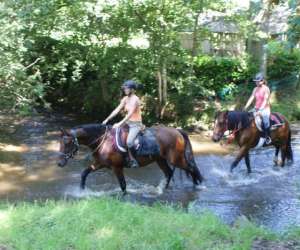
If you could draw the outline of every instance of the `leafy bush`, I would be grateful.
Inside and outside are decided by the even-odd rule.
[[[294,51],[290,49],[288,44],[286,43],[274,41],[268,43],[268,66],[267,64],[268,78],[271,79],[281,79],[292,74],[292,73],[297,72],[300,70],[300,51],[295,49]]]

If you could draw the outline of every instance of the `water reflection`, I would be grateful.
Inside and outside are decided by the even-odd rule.
[[[215,149],[209,154],[198,156],[196,160],[199,167],[206,180],[203,185],[196,189],[192,186],[192,182],[181,171],[177,170],[168,190],[164,190],[164,177],[160,170],[154,165],[141,169],[125,170],[129,194],[121,199],[133,202],[139,202],[151,205],[157,201],[178,204],[193,212],[200,213],[204,210],[210,210],[222,218],[226,223],[233,223],[240,216],[245,216],[257,223],[276,230],[283,230],[300,222],[300,206],[299,202],[300,174],[299,170],[300,126],[295,124],[292,143],[295,161],[294,165],[281,168],[273,166],[274,149],[270,148],[251,152],[251,162],[253,173],[248,175],[243,160],[231,175],[229,171],[229,167],[235,155],[215,155]],[[0,119],[0,199],[7,200],[63,199],[74,199],[92,196],[100,197],[105,195],[118,196],[120,192],[119,185],[115,177],[110,170],[105,169],[90,175],[87,181],[87,189],[82,192],[79,188],[80,172],[89,162],[87,149],[82,147],[75,160],[70,161],[67,167],[61,169],[56,166],[58,143],[58,126],[71,127],[79,123],[65,117],[55,116],[48,117],[42,116],[37,116],[32,119],[22,119],[1,114]],[[212,146],[207,140],[200,148],[200,139],[193,138],[202,151],[205,144],[205,148]],[[218,153],[224,153],[219,150]]]

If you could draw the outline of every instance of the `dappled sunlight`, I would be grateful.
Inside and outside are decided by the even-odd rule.
[[[9,164],[1,164],[0,167],[0,184],[1,182],[0,189],[0,195],[4,195],[13,192],[19,191],[23,189],[22,185],[19,180],[22,180],[26,174],[26,172],[24,168],[19,166],[13,166]]]
[[[28,174],[24,179],[24,181],[28,182],[37,181],[43,181],[50,182],[61,178],[61,176],[59,173],[58,168],[50,167],[45,167],[44,169],[40,169],[31,174]]]
[[[7,208],[4,210],[0,210],[0,227],[1,229],[5,229],[10,227],[11,210],[12,209]]]
[[[59,179],[62,177],[58,174],[59,170],[53,167],[47,167],[40,169],[36,170],[32,173],[22,166],[15,166],[8,164],[1,164],[0,167],[0,195],[7,195],[12,192],[23,191],[25,187],[36,182],[44,182],[42,183],[54,181]]]
[[[106,226],[100,229],[96,230],[95,234],[94,234],[96,239],[102,239],[109,238],[113,236],[114,230],[110,227]]]
[[[29,149],[27,145],[23,144],[16,146],[16,145],[0,143],[0,151],[7,152],[18,152],[23,153],[28,151]]]
[[[37,193],[48,195],[55,190],[55,183],[65,177],[64,173],[61,169],[57,168],[56,162],[58,158],[59,144],[58,140],[60,133],[58,129],[53,131],[52,125],[43,122],[43,117],[27,118],[19,118],[12,115],[8,115],[0,114],[0,120],[1,124],[0,151],[0,196],[4,198],[23,197],[37,196]]]
[[[58,152],[59,148],[59,142],[57,141],[51,141],[43,147],[43,149],[49,151]]]
[[[14,182],[9,181],[1,180],[0,193],[0,195],[5,195],[10,193],[11,192],[15,192],[20,191],[24,188],[18,183],[18,184]]]
[[[227,154],[231,152],[234,148],[234,146],[232,145],[221,145],[220,143],[216,143],[214,142],[209,138],[203,138],[203,136],[191,135],[190,138],[194,154]]]

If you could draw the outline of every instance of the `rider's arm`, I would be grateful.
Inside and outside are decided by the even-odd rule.
[[[266,88],[265,95],[264,96],[264,100],[261,107],[264,108],[265,108],[268,103],[270,95],[270,91],[269,88]]]
[[[139,103],[137,99],[132,106],[128,111],[127,115],[125,116],[123,120],[122,120],[118,123],[120,127],[121,126],[125,123],[125,122],[129,120],[132,115],[138,107]]]
[[[124,108],[125,104],[125,98],[127,97],[124,97],[121,101],[120,103],[114,111],[113,109],[113,112],[105,119],[103,123],[105,124],[114,117]]]
[[[244,108],[246,110],[247,110],[249,106],[250,106],[253,101],[255,97],[255,92],[256,88],[255,88],[252,93],[250,97],[247,102],[247,103]]]

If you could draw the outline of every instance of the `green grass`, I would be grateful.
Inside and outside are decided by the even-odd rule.
[[[238,223],[233,227],[227,226],[210,213],[204,213],[200,215],[189,214],[181,210],[164,205],[157,205],[151,207],[127,203],[111,198],[101,198],[76,201],[48,201],[44,203],[24,203],[16,205],[4,204],[0,205],[0,249],[2,245],[10,249],[111,249],[212,249],[249,249],[253,240],[258,237],[271,240],[277,237],[273,234],[248,222]]]

